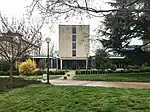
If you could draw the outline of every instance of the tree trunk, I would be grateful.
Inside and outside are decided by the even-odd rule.
[[[13,87],[14,86],[13,73],[13,63],[10,63],[9,78],[10,78],[10,86]]]

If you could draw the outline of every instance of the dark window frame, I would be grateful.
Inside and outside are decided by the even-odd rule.
[[[76,50],[72,50],[72,56],[75,57],[76,57]]]
[[[72,35],[72,41],[74,42],[75,41],[76,43],[76,35]]]
[[[72,26],[72,34],[76,34],[76,26]]]
[[[76,49],[76,43],[72,43],[72,49]]]

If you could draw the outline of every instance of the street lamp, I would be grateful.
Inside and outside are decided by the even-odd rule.
[[[47,43],[47,83],[49,83],[49,44],[51,40],[48,36],[45,40]]]
[[[57,68],[56,66],[58,72],[58,62],[59,54],[57,54],[57,61],[56,59],[57,63]]]

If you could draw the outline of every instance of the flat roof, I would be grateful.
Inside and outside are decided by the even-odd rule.
[[[32,58],[37,58],[41,59],[42,58],[46,59],[48,57],[46,56],[32,56]],[[56,59],[58,57],[51,57],[51,56],[48,58],[52,59]]]
[[[110,56],[109,59],[124,59],[126,57],[124,56]]]

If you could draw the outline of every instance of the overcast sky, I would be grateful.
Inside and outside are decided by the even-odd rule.
[[[15,17],[19,19],[20,18],[27,13],[26,11],[26,9],[27,11],[26,6],[28,6],[32,0],[0,0],[0,12],[4,15],[10,18],[13,17]],[[100,19],[96,19],[96,18],[90,20],[86,19],[83,20],[85,21],[80,21],[80,22],[78,21],[74,18],[73,17],[70,21],[66,22],[63,21],[63,19],[58,21],[56,25],[54,26],[52,31],[50,31],[49,26],[50,25],[45,25],[42,30],[43,32],[43,34],[44,38],[49,36],[50,37],[52,41],[51,43],[55,44],[55,49],[58,50],[58,25],[61,24],[89,24],[90,26],[90,33],[91,35],[95,35],[94,30],[97,26],[99,21],[101,21]],[[103,9],[106,9],[111,8],[106,4],[104,3],[107,1],[111,1],[109,0],[92,0],[96,2],[96,1],[98,2],[93,4],[97,4],[99,3],[101,4],[97,6],[99,6]],[[94,49],[97,47],[94,42],[94,46],[92,43],[91,46],[91,54],[93,54]],[[137,40],[137,39],[131,42],[133,43],[130,44],[142,44],[142,42]],[[44,42],[42,49],[43,47],[43,51],[47,50],[46,49],[46,45]],[[39,16],[35,15],[34,15],[36,19]]]

